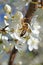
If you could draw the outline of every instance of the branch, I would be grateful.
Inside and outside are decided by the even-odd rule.
[[[16,57],[16,54],[18,50],[16,48],[15,50],[15,45],[11,53],[10,58],[8,64],[9,65],[13,65],[14,58]]]
[[[25,17],[27,19],[24,19],[24,22],[26,22],[30,23],[31,19],[34,14],[35,10],[36,12],[37,6],[38,5],[31,3],[34,2],[38,2],[38,0],[32,0],[32,2],[30,2],[29,6],[28,4],[28,9],[26,14]]]
[[[26,14],[25,17],[27,19],[24,19],[24,22],[26,22],[30,23],[31,19],[34,14],[35,10],[36,12],[37,5],[30,2],[29,6],[28,4],[28,9]],[[15,58],[17,51],[18,50],[14,48],[16,47],[14,47],[10,56],[10,57],[8,65],[13,65],[13,62]],[[32,0],[33,2],[37,2],[39,0]],[[29,18],[29,19],[28,20],[28,18]]]

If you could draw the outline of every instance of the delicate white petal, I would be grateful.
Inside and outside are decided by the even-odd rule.
[[[28,49],[29,48],[31,52],[33,49],[34,47],[34,49],[38,49],[38,45],[39,41],[38,39],[33,37],[34,36],[30,36],[30,38],[27,43],[29,45]]]
[[[23,17],[23,16],[22,12],[18,11],[17,12],[15,15],[15,17],[19,18],[17,19],[22,19]]]
[[[28,2],[27,2],[25,6],[28,6]]]
[[[39,24],[36,22],[35,22],[33,26],[35,30],[36,29],[37,30],[41,28]]]
[[[7,12],[5,13],[10,13],[11,11],[11,6],[7,4],[6,4],[4,8],[4,10]]]
[[[5,25],[9,25],[10,24],[6,22],[8,21],[4,20]]]
[[[2,36],[2,40],[8,40],[8,37],[4,36]]]
[[[37,30],[32,30],[32,33],[35,34],[39,35],[40,32]]]
[[[38,49],[38,45],[34,45],[34,49],[38,50],[36,49]]]
[[[31,21],[31,24],[33,24],[38,21],[37,20],[38,15],[37,15],[33,16],[33,17]]]
[[[15,32],[14,35],[16,39],[17,39],[23,43],[27,42],[25,40],[20,38]]]
[[[38,43],[37,40],[33,46],[34,46],[34,49],[38,49]]]
[[[15,33],[14,34],[15,38],[19,40],[21,40],[19,36]]]
[[[31,45],[32,41],[30,38],[27,42],[28,45]]]
[[[35,30],[42,28],[39,26],[34,25],[34,29],[37,29]]]
[[[31,27],[36,30],[40,29],[41,28],[38,22],[37,23],[37,19],[38,15],[37,15],[33,17],[31,21]]]
[[[33,46],[29,46],[28,48],[30,52],[31,51],[33,50]]]
[[[33,45],[37,45],[39,42],[40,41],[36,38],[32,37],[31,40],[32,38],[32,43]]]
[[[34,40],[37,45],[39,42],[39,41],[36,37]]]

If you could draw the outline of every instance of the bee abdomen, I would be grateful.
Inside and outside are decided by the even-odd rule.
[[[27,31],[23,30],[20,35],[20,37],[24,36],[26,32]]]

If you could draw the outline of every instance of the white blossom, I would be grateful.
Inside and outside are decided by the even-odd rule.
[[[38,37],[40,32],[37,30],[32,30],[32,34],[36,35]]]
[[[38,15],[36,15],[32,18],[30,27],[33,35],[37,35],[35,36],[39,37],[39,33],[40,33],[39,29],[41,28],[38,21],[37,20]]]
[[[18,41],[16,45],[15,43],[15,48],[18,49],[19,53],[21,51],[25,51],[27,47],[27,45],[22,43],[21,41]]]
[[[20,37],[15,33],[14,34],[15,38],[24,43],[26,42],[25,39],[24,39]]]
[[[7,4],[6,4],[4,8],[4,9],[6,12],[7,13],[11,13],[11,6]]]
[[[33,28],[37,30],[41,28],[39,24],[37,23],[39,22],[35,22],[33,26]]]
[[[5,25],[9,25],[10,30],[11,28],[16,29],[17,28],[17,24],[20,24],[21,22],[21,18],[22,20],[23,16],[22,12],[18,11],[17,11],[14,16],[14,19],[12,21],[12,16],[8,16],[11,14],[5,16],[9,17],[8,18],[8,20],[4,20]]]
[[[35,49],[37,50],[38,49],[38,45],[39,41],[38,39],[31,36],[29,40],[27,41],[28,47],[28,48],[31,52],[34,48]]]
[[[8,37],[6,36],[2,36],[4,35],[0,34],[0,40],[8,40]]]
[[[8,24],[6,20],[4,20],[4,22],[6,26],[10,24],[9,23]]]
[[[8,37],[6,36],[2,36],[2,40],[8,40]]]
[[[36,30],[39,30],[41,28],[38,21],[37,20],[38,15],[36,15],[32,18],[31,23],[31,27]]]
[[[13,39],[15,38],[24,43],[25,43],[25,40],[20,38],[20,36],[19,36],[21,32],[18,32],[19,28],[21,28],[21,19],[23,18],[23,14],[19,11],[17,11],[17,12],[14,16],[14,21],[8,21],[8,23],[5,19],[5,24],[8,25],[9,24],[8,30],[12,28],[14,29],[14,30],[13,34],[12,32],[8,32]]]

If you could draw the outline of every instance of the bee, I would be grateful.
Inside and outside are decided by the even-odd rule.
[[[22,30],[20,36],[21,37],[25,35],[27,31],[31,32],[30,28],[28,27],[28,23],[24,22],[22,24],[22,28],[19,30]]]

